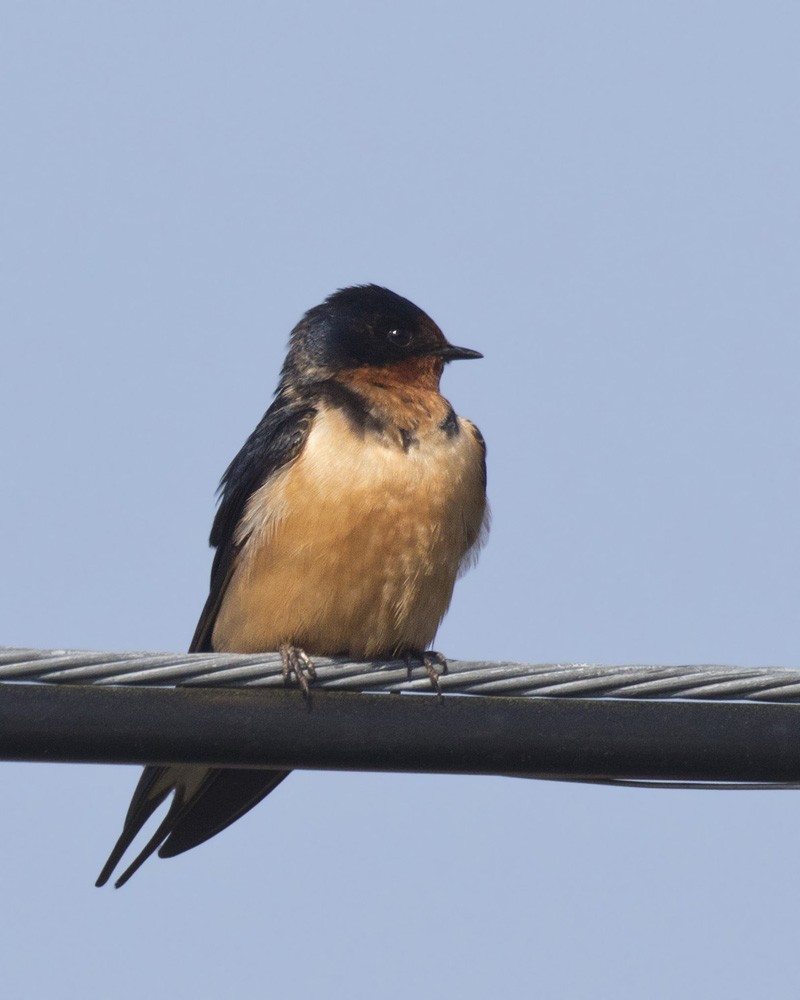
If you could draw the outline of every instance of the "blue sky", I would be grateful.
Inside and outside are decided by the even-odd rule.
[[[210,557],[206,544],[218,477],[270,401],[289,330],[301,313],[338,286],[376,280],[417,301],[456,343],[482,350],[485,361],[447,370],[444,392],[486,435],[494,531],[478,567],[461,581],[436,646],[455,658],[798,666],[800,194],[800,11],[790,3],[362,3],[76,3],[5,4],[0,35],[2,158],[0,162],[0,317],[3,346],[0,643],[43,647],[184,650],[205,597]],[[132,768],[2,764],[0,952],[9,996],[262,996],[453,996],[642,997],[796,998],[798,792],[727,793],[626,790],[471,777],[295,774],[262,806],[213,842],[170,862],[150,862],[122,892],[96,891],[92,883],[118,832],[138,771]]]

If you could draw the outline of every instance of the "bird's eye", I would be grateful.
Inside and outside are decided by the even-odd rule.
[[[399,347],[407,347],[410,343],[412,338],[411,334],[408,330],[401,328],[389,330],[387,338],[392,345]]]

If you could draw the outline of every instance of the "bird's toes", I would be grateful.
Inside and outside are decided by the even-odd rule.
[[[282,663],[282,670],[284,681],[288,686],[293,676],[306,699],[310,696],[310,685],[316,678],[316,673],[313,663],[303,649],[289,644],[285,644],[280,647],[280,652]]]
[[[420,661],[430,680],[431,686],[441,699],[442,694],[439,677],[448,672],[447,659],[439,652],[432,650],[411,653],[406,656],[409,680],[411,679],[413,667],[412,660]]]

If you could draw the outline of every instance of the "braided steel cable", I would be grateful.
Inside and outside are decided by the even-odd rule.
[[[440,680],[442,692],[507,697],[673,699],[800,703],[800,670],[780,667],[748,668],[713,665],[654,666],[650,665],[603,666],[592,664],[524,664],[505,662],[451,660]],[[0,682],[33,682],[69,684],[240,687],[282,687],[285,681],[279,653],[242,654],[234,653],[116,653],[0,647]],[[341,658],[314,657],[317,678],[314,687],[365,692],[431,692],[428,675],[411,661],[382,661],[356,662]]]

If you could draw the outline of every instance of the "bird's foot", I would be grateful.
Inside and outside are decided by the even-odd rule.
[[[316,673],[313,663],[303,649],[289,644],[285,644],[280,647],[280,652],[282,663],[282,671],[285,684],[289,685],[292,674],[306,698],[310,697],[310,683],[316,679]]]
[[[443,697],[439,680],[440,676],[448,672],[448,663],[444,655],[434,650],[429,651],[409,653],[406,657],[409,681],[412,676],[412,660],[417,660],[421,662],[430,680],[432,687],[439,697]]]

